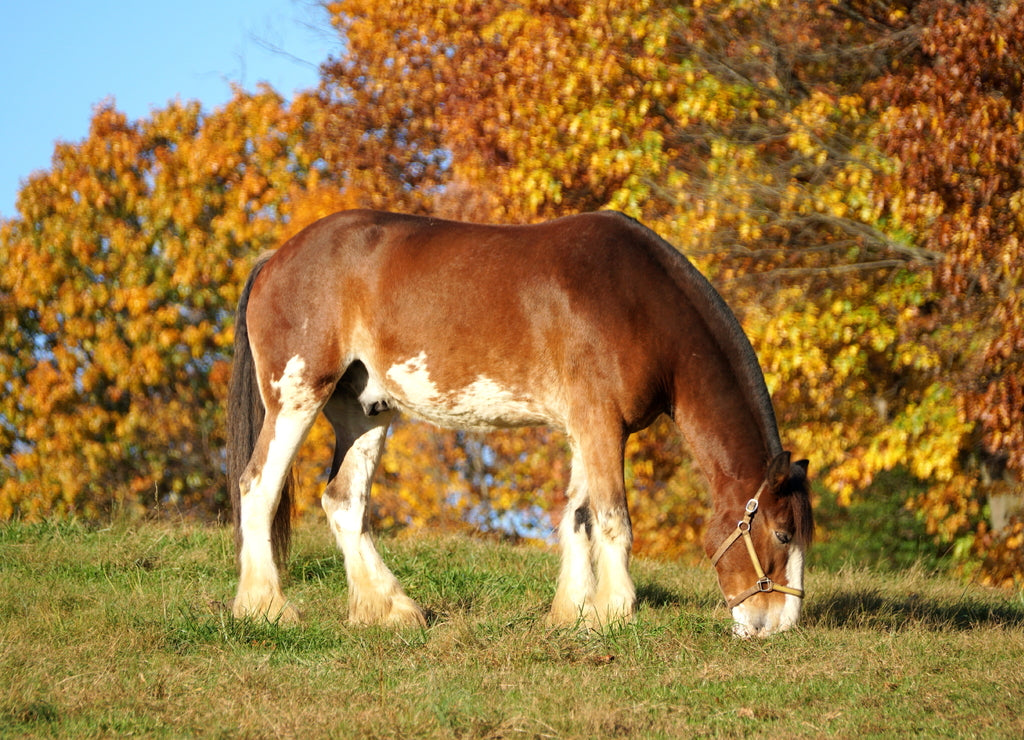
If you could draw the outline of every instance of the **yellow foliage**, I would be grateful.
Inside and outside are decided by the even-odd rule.
[[[19,195],[21,218],[4,223],[0,247],[0,295],[11,296],[4,315],[19,328],[3,335],[5,393],[0,400],[0,423],[4,429],[4,459],[17,473],[0,476],[0,514],[35,519],[55,512],[93,516],[112,508],[173,503],[210,510],[223,506],[223,484],[217,467],[223,442],[223,404],[229,331],[223,331],[251,256],[281,240],[279,213],[286,189],[276,190],[275,183],[303,184],[295,174],[296,157],[288,149],[303,128],[277,95],[265,88],[254,95],[240,92],[221,109],[205,116],[195,103],[176,103],[144,120],[131,123],[109,103],[96,108],[88,138],[78,144],[58,144],[53,169],[32,176]]]
[[[810,458],[818,480],[848,502],[881,471],[900,466],[931,485],[915,505],[939,539],[988,538],[1010,564],[1020,550],[1018,530],[997,540],[976,529],[982,486],[974,466],[981,443],[1019,467],[1022,329],[1020,248],[1024,203],[1018,184],[1021,114],[1015,95],[986,91],[1018,49],[1019,4],[945,10],[958,34],[922,31],[932,10],[865,4],[861,21],[835,11],[841,3],[614,0],[490,4],[448,0],[341,0],[325,4],[345,42],[343,58],[325,63],[321,88],[286,103],[269,89],[243,93],[211,114],[181,102],[132,123],[109,102],[98,106],[85,141],[56,146],[53,168],[30,177],[18,198],[19,218],[0,224],[0,298],[4,329],[0,355],[0,516],[100,512],[120,501],[172,501],[218,507],[224,393],[231,344],[230,314],[253,257],[323,215],[342,208],[368,206],[484,220],[529,221],[590,209],[615,208],[642,219],[695,259],[738,311],[764,366],[787,446]],[[495,517],[540,503],[557,519],[568,472],[563,439],[542,430],[480,438],[401,423],[394,429],[375,489],[375,516],[387,526],[452,524],[481,511]],[[697,543],[706,505],[681,454],[662,446],[671,430],[631,438],[627,469],[639,550],[677,553]],[[330,457],[331,429],[319,422],[302,454],[300,508],[314,508]],[[936,59],[922,86],[899,80],[906,58],[887,67],[886,56],[913,33],[921,59]],[[985,307],[942,317],[952,290]],[[978,73],[984,80],[941,94]],[[956,60],[957,75],[944,74],[945,60]]]

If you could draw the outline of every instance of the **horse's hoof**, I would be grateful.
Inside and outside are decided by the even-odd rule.
[[[264,619],[272,623],[284,626],[296,625],[302,622],[300,612],[291,604],[282,598],[274,599],[267,604],[254,603],[250,601],[246,603],[236,598],[232,604],[232,614],[237,619],[248,619],[259,620]]]
[[[398,593],[382,599],[361,599],[350,602],[349,620],[354,624],[361,625],[381,625],[400,628],[405,627],[426,627],[426,618],[421,608],[411,599],[403,593]]]

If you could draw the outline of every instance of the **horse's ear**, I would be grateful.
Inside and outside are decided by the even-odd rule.
[[[775,489],[779,487],[789,477],[791,455],[787,450],[780,453],[769,463],[766,478],[770,488]]]
[[[807,477],[809,468],[809,460],[803,459],[795,462],[794,465],[800,468],[805,478]]]

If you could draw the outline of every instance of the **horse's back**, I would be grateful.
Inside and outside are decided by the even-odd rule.
[[[637,235],[648,230],[618,213],[609,211],[579,214],[532,225],[494,225],[452,221],[430,217],[366,210],[349,210],[325,217],[296,235],[279,250],[276,260],[301,260],[308,269],[317,270],[329,263],[335,270],[382,270],[381,278],[400,283],[409,281],[422,282],[425,276],[448,274],[477,282],[499,281],[507,285],[526,279],[542,278],[606,283],[620,280],[652,246]]]
[[[296,314],[286,325],[316,326],[339,369],[358,359],[367,367],[373,383],[397,406],[447,426],[512,426],[541,423],[564,426],[573,406],[609,403],[620,407],[629,424],[644,423],[667,371],[667,327],[679,310],[679,292],[663,268],[644,228],[616,213],[581,214],[530,226],[493,226],[370,211],[347,211],[325,218],[288,242],[269,265],[277,271],[268,278],[289,286],[278,290],[278,314]]]

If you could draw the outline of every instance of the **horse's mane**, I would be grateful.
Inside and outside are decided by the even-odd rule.
[[[759,423],[769,461],[783,451],[774,410],[771,399],[758,358],[748,338],[735,315],[718,292],[681,252],[649,228],[632,218],[615,212],[654,247],[654,255],[675,280],[709,328],[728,360],[739,382],[747,402]]]

